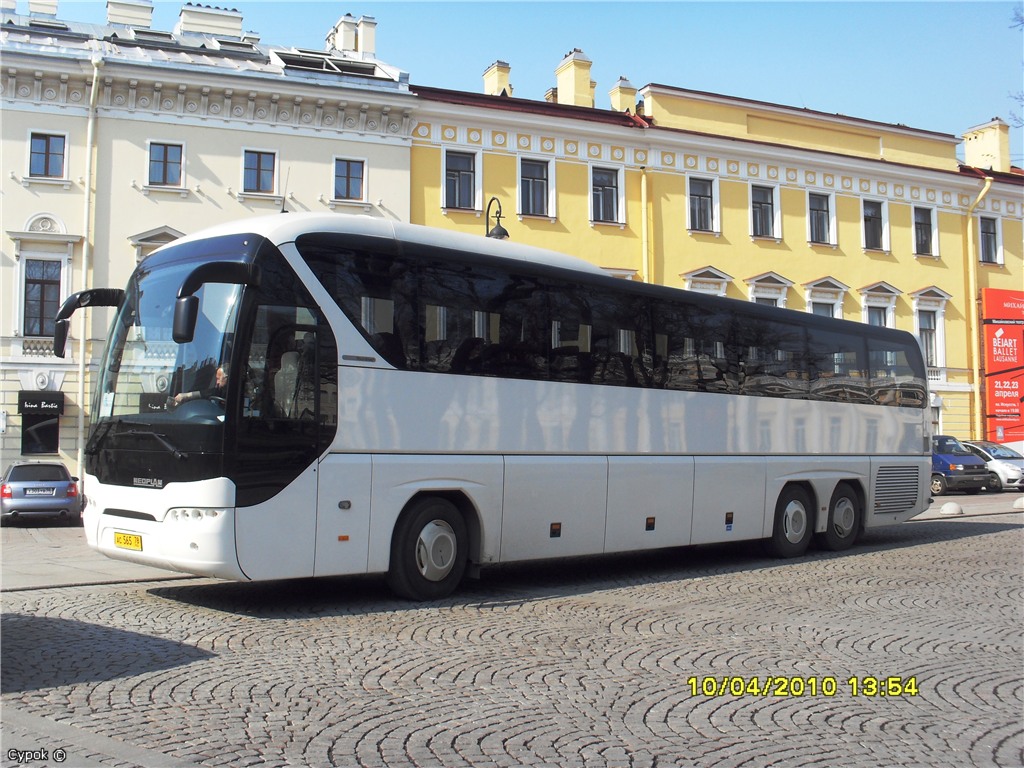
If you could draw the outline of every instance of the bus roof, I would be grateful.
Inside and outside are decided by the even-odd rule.
[[[562,253],[487,237],[398,222],[369,216],[331,213],[292,213],[288,212],[237,220],[208,228],[174,241],[171,245],[207,238],[231,234],[250,233],[261,235],[276,245],[292,242],[302,235],[314,232],[348,234],[395,240],[458,250],[466,252],[562,268],[595,275],[610,276],[604,270],[582,259]]]

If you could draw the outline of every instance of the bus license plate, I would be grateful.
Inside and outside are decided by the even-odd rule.
[[[137,551],[142,551],[142,538],[140,535],[116,532],[114,534],[114,543],[115,547],[125,549]]]

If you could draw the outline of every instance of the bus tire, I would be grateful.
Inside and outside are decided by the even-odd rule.
[[[844,482],[837,485],[830,502],[825,531],[818,536],[818,544],[829,551],[840,551],[848,549],[854,544],[859,534],[862,521],[862,510],[859,497],[852,486]]]
[[[766,542],[768,552],[774,556],[784,558],[799,557],[805,553],[809,545],[813,532],[813,507],[806,491],[801,486],[791,485],[786,487],[780,495],[776,506],[772,536]]]
[[[387,579],[390,588],[399,596],[418,601],[439,599],[448,596],[458,587],[466,570],[468,542],[467,527],[459,510],[448,500],[437,497],[426,497],[416,501],[403,512],[393,533],[390,564]]]

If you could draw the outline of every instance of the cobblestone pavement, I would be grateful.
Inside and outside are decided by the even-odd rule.
[[[753,545],[675,550],[654,554],[496,568],[448,600],[418,605],[396,601],[377,578],[265,584],[234,584],[204,580],[111,584],[5,592],[2,619],[2,765],[135,766],[599,766],[648,768],[674,766],[1017,766],[1024,764],[1024,617],[1022,613],[1024,515],[1013,513],[929,520],[871,532],[854,551],[839,555],[815,551],[795,561],[769,560]]]

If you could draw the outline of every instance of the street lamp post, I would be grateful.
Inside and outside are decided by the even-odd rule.
[[[486,236],[495,239],[504,240],[509,238],[509,233],[500,223],[501,218],[503,218],[501,204],[497,197],[492,197],[487,204],[485,225]],[[491,213],[491,205],[497,202],[497,211],[495,215],[495,225],[492,229],[490,225]]]

